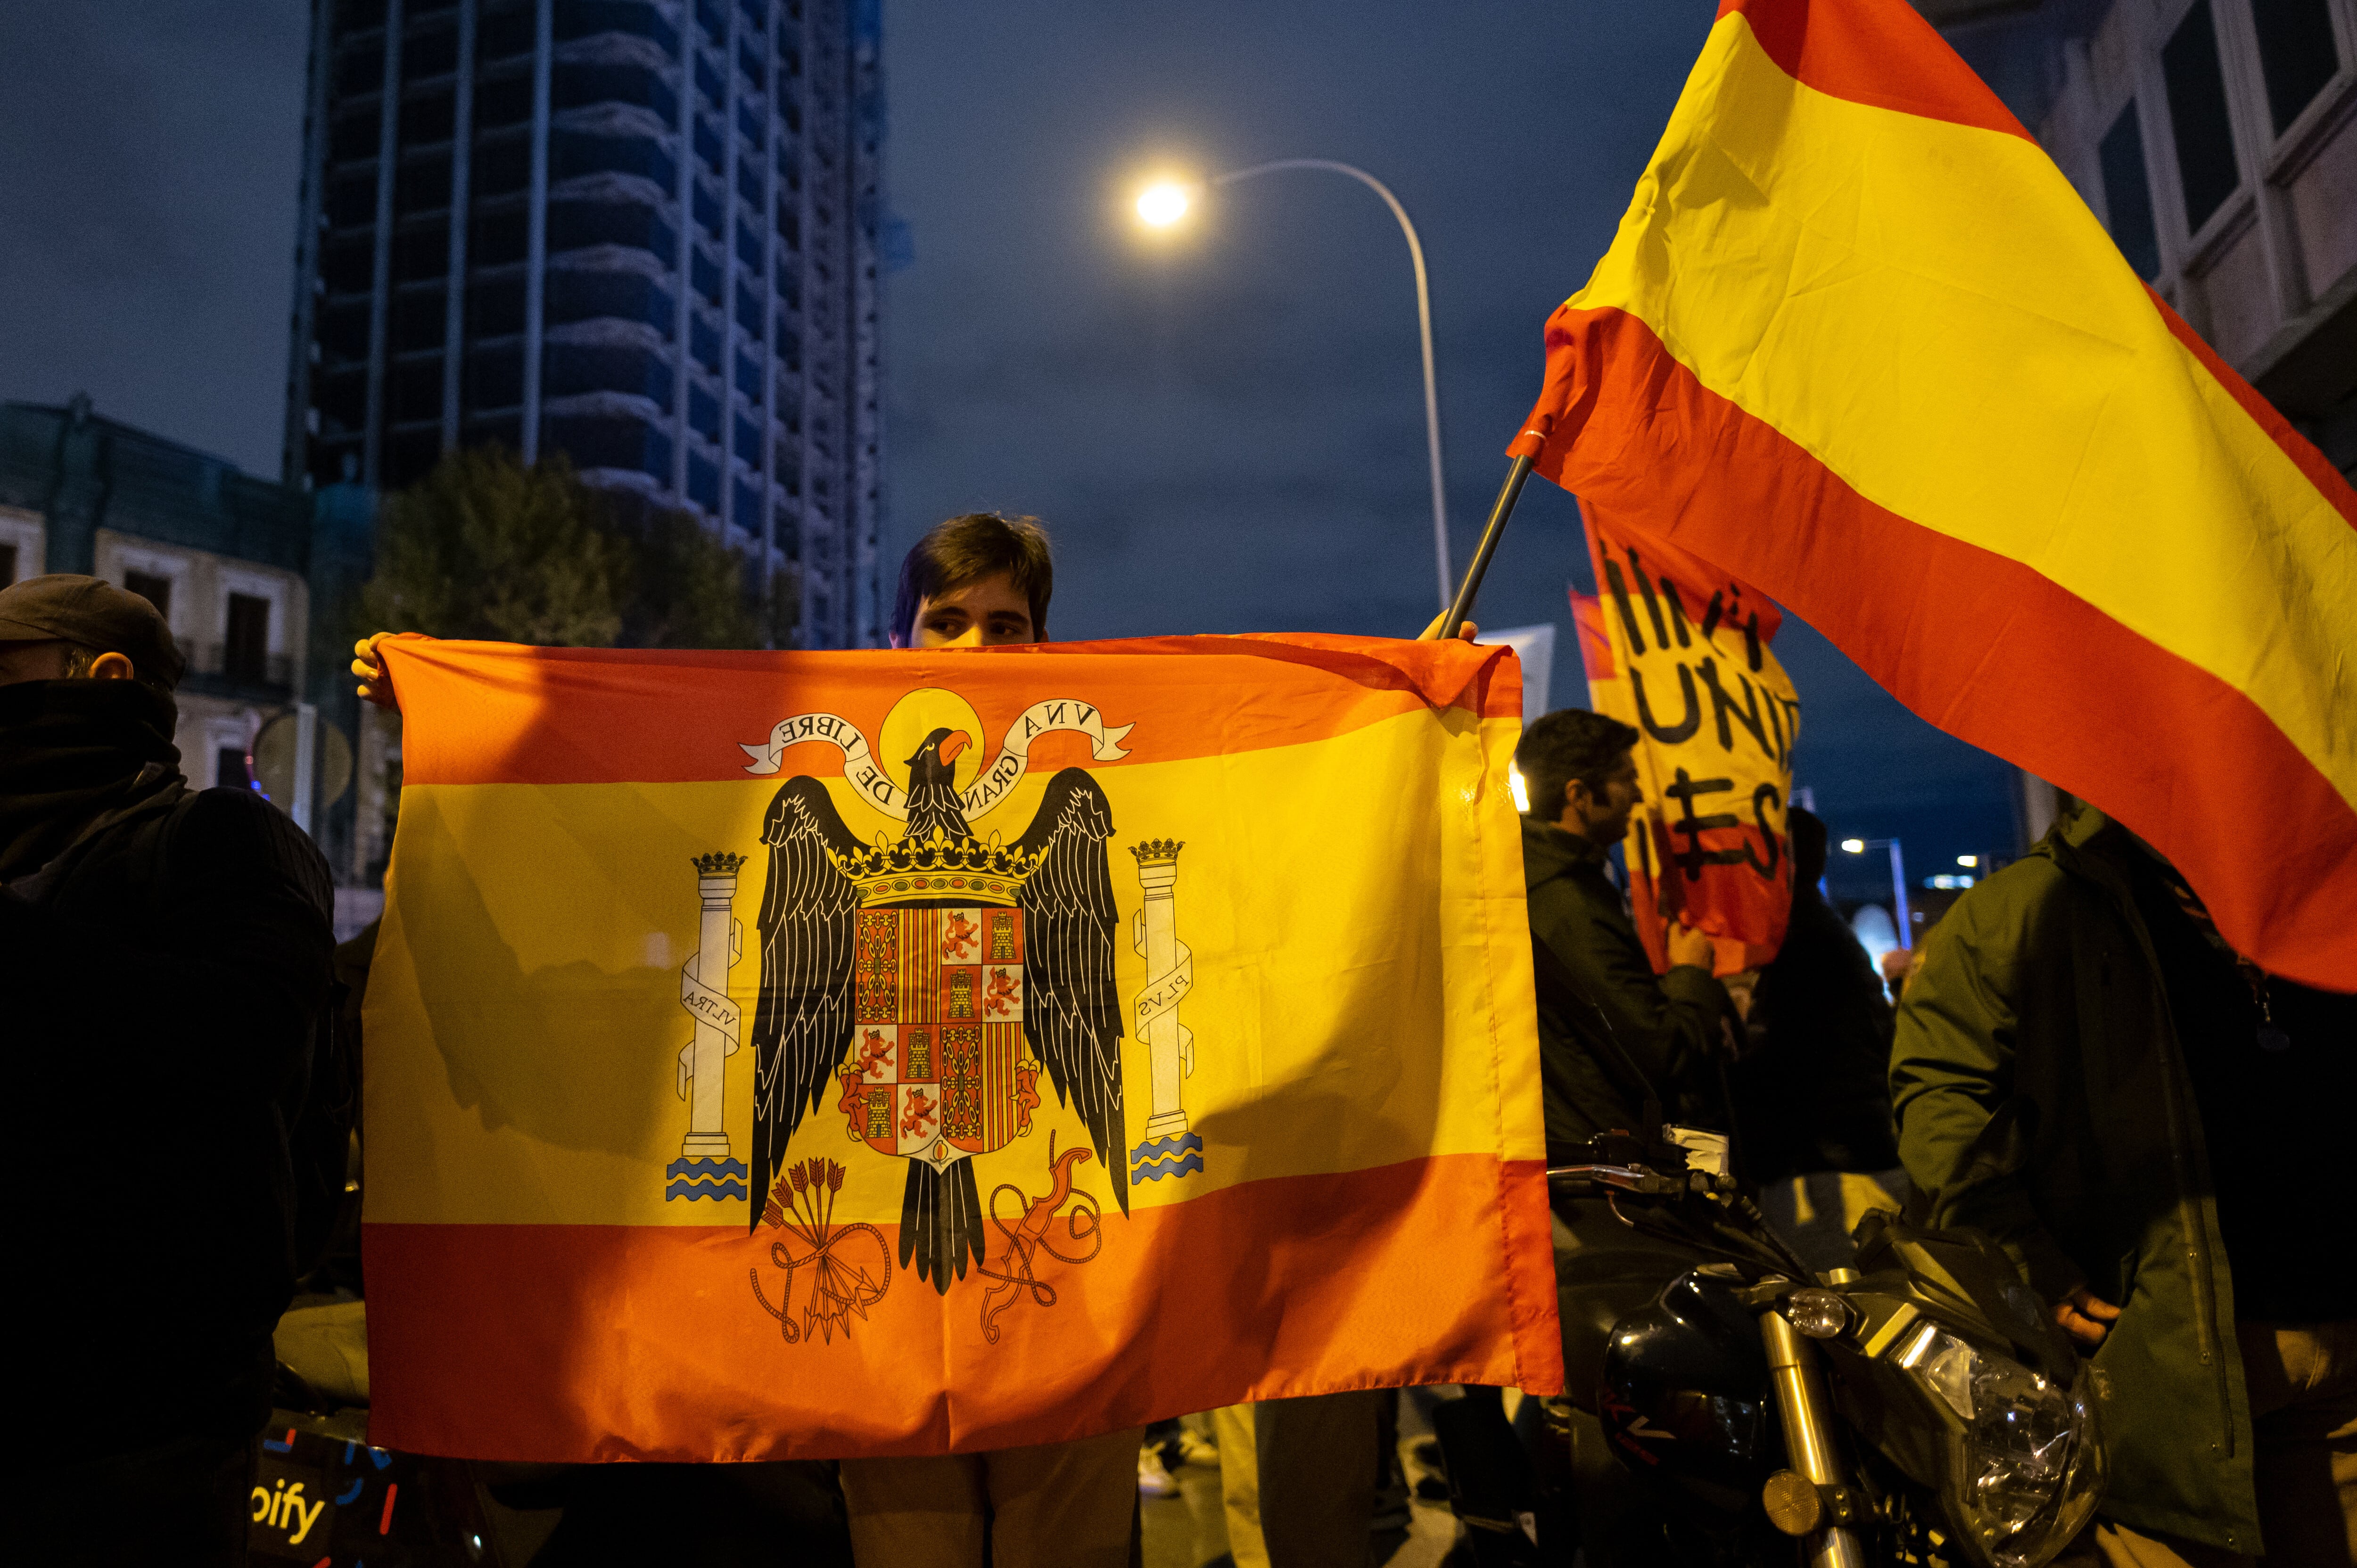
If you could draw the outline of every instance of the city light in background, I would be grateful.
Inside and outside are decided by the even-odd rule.
[[[1167,228],[1176,224],[1186,216],[1193,204],[1193,192],[1189,188],[1177,182],[1165,180],[1150,185],[1137,198],[1135,208],[1138,218],[1146,225],[1157,228]]]

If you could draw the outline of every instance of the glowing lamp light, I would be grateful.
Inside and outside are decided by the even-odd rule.
[[[1186,215],[1191,205],[1192,198],[1189,188],[1173,182],[1161,182],[1147,188],[1137,199],[1135,209],[1140,220],[1150,227],[1166,228],[1177,223]]]
[[[1842,840],[1840,846],[1846,854],[1861,854],[1866,851],[1866,842],[1858,837]]]
[[[1510,763],[1508,780],[1510,792],[1516,810],[1520,813],[1527,813],[1530,808],[1527,784],[1518,767]]]
[[[1961,866],[1968,868],[1977,867],[1979,860],[1979,856],[1973,854],[1964,854],[1956,857],[1956,864]]]

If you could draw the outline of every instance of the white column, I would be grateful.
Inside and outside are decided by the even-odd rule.
[[[1186,1134],[1189,1127],[1182,1101],[1182,1081],[1189,1066],[1187,1035],[1178,1016],[1177,1003],[1191,983],[1191,973],[1180,964],[1186,953],[1178,938],[1174,897],[1179,844],[1164,841],[1135,848],[1145,901],[1138,918],[1138,948],[1146,963],[1147,983],[1137,1003],[1138,1011],[1147,1018],[1141,1030],[1148,1051],[1150,1079],[1150,1114],[1144,1132],[1147,1142]]]
[[[731,1157],[725,1122],[726,1058],[738,1049],[739,1013],[726,998],[728,972],[738,949],[732,910],[737,877],[735,855],[708,856],[699,863],[698,888],[700,898],[699,950],[691,961],[694,980],[708,993],[719,996],[716,1005],[709,995],[689,1005],[696,1019],[694,1041],[683,1055],[683,1090],[690,1103],[690,1124],[681,1150],[683,1158],[721,1160]]]

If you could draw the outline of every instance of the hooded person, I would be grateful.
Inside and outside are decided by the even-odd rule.
[[[2357,1295],[2349,1270],[2357,1228],[2348,1197],[2346,1120],[2357,1094],[2357,996],[2318,990],[2268,973],[2228,947],[2197,893],[2168,861],[2124,825],[2079,801],[2023,859],[1973,886],[1932,931],[1900,1008],[1890,1069],[1901,1158],[1933,1225],[1978,1228],[2005,1249],[2085,1357],[2103,1414],[2110,1475],[2093,1543],[2111,1568],[2357,1561]]]
[[[0,978],[13,1081],[6,1136],[16,1214],[10,1228],[17,1310],[43,1327],[38,1349],[12,1361],[9,1402],[38,1441],[19,1466],[39,1505],[18,1509],[11,1530],[25,1561],[242,1564],[255,1436],[270,1411],[273,1328],[295,1288],[294,1172],[286,1141],[329,983],[331,884],[322,856],[286,817],[250,789],[188,789],[173,741],[181,658],[160,615],[145,599],[91,577],[51,574],[0,589]]]
[[[1899,1165],[1887,1073],[1895,1017],[1871,960],[1818,886],[1826,866],[1828,834],[1822,820],[1796,806],[1788,815],[1793,876],[1791,912],[1781,946],[1758,977],[1746,1023],[1750,1047],[1731,1070],[1738,1161],[1747,1182],[1758,1186],[1821,1172],[1879,1173]]]

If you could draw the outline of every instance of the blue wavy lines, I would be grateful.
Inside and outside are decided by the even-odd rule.
[[[1157,1180],[1168,1176],[1175,1179],[1205,1169],[1200,1137],[1190,1132],[1177,1136],[1146,1141],[1132,1151],[1132,1182]]]
[[[748,1199],[749,1195],[749,1169],[744,1162],[732,1158],[683,1158],[673,1161],[664,1173],[670,1180],[665,1194],[666,1201],[685,1198],[690,1201],[709,1197],[716,1201],[725,1198]]]
[[[691,1200],[706,1197],[747,1199],[749,1191],[744,1183],[733,1181],[715,1182],[673,1182],[666,1188],[666,1201],[683,1197]]]

